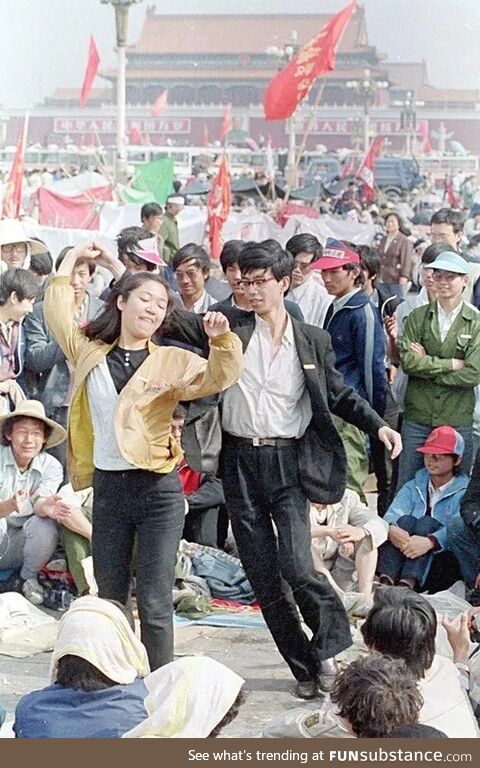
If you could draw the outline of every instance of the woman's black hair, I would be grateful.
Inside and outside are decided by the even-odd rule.
[[[31,254],[30,261],[29,270],[38,276],[46,276],[50,275],[53,269],[53,260],[50,253],[47,251],[39,253]]]
[[[380,588],[375,592],[374,605],[361,628],[362,635],[367,646],[385,655],[403,659],[408,667],[419,679],[424,677],[434,660],[437,619],[434,609],[426,599],[408,588],[396,587]]]
[[[5,305],[12,293],[15,293],[19,301],[26,299],[35,299],[41,291],[39,284],[33,273],[29,270],[20,268],[6,270],[0,277],[0,306]]]
[[[396,220],[399,227],[399,231],[406,236],[409,236],[411,233],[410,229],[406,226],[401,216],[395,211],[390,211],[385,217],[385,225],[387,221],[392,215]]]
[[[166,314],[168,315],[173,306],[173,298],[166,280],[159,275],[148,272],[126,273],[114,284],[111,294],[102,311],[86,325],[83,331],[89,340],[100,340],[110,345],[120,336],[121,324],[121,312],[117,306],[117,300],[120,295],[126,301],[132,292],[149,280],[163,286],[166,292],[168,299]]]

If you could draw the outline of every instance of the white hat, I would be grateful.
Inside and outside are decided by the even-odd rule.
[[[185,198],[179,195],[175,195],[173,196],[169,196],[167,199],[167,204],[170,204],[184,206],[185,204]]]
[[[17,405],[14,411],[5,414],[0,417],[0,431],[9,419],[16,417],[21,417],[38,419],[44,423],[51,429],[51,433],[45,443],[45,448],[51,448],[63,442],[67,436],[65,429],[56,422],[46,417],[43,404],[37,400],[25,400],[20,401]]]
[[[16,243],[25,243],[30,245],[30,253],[42,253],[46,251],[46,246],[38,241],[32,239],[28,236],[22,223],[15,219],[4,219],[0,221],[0,246]]]

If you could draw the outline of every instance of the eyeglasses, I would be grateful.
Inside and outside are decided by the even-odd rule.
[[[453,272],[434,269],[432,276],[433,280],[437,282],[443,281],[450,282],[454,281],[457,278],[465,276],[458,273]]]
[[[192,269],[184,272],[176,271],[174,272],[176,280],[179,281],[183,281],[187,280],[190,281],[194,281],[199,274],[201,270],[197,269]]]
[[[252,287],[258,289],[262,289],[265,285],[267,283],[271,281],[276,281],[276,277],[270,277],[266,278],[258,278],[253,280],[249,280],[243,279],[239,281],[239,285],[245,289]]]
[[[294,264],[294,268],[298,268],[302,273],[305,273],[309,271],[310,267],[310,262],[308,262],[308,263],[295,260]]]
[[[7,244],[1,246],[2,251],[7,254],[11,254],[15,252],[18,253],[26,253],[27,247],[25,243],[14,243],[12,244]]]

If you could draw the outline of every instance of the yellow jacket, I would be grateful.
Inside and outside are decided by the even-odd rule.
[[[115,430],[120,452],[124,459],[138,468],[160,473],[172,471],[182,454],[181,450],[170,434],[172,413],[178,402],[192,400],[223,391],[237,380],[241,372],[243,360],[241,341],[234,333],[228,332],[211,339],[208,361],[186,350],[174,347],[158,347],[149,341],[149,355],[119,394],[115,414]],[[66,356],[75,366],[74,383],[68,419],[68,467],[71,484],[76,491],[92,485],[93,467],[93,428],[87,394],[86,379],[91,370],[102,361],[113,346],[101,341],[90,341],[79,329],[74,319],[74,293],[67,276],[58,276],[51,281],[44,300],[44,316],[48,327]]]

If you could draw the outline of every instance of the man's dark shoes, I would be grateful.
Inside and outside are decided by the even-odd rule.
[[[298,698],[306,700],[312,699],[316,697],[318,692],[317,687],[317,682],[314,678],[313,680],[297,681],[294,694]]]

